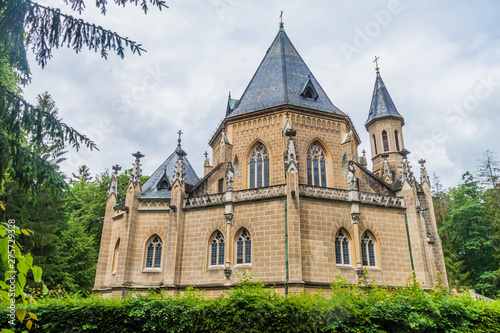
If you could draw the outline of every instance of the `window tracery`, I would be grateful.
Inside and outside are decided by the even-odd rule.
[[[325,153],[320,145],[314,142],[309,148],[307,154],[307,176],[309,186],[310,185],[327,187],[326,157]]]
[[[335,249],[336,263],[340,265],[349,265],[350,263],[349,242],[349,238],[347,232],[342,229],[337,232],[335,239]]]
[[[161,266],[162,246],[162,242],[160,237],[156,235],[155,235],[150,238],[150,239],[147,244],[146,251],[146,263],[145,267],[148,268],[160,268]]]
[[[236,264],[251,264],[251,237],[246,229],[242,229],[238,234],[236,241]]]
[[[223,266],[224,264],[224,255],[225,247],[224,238],[221,232],[217,231],[212,237],[210,243],[210,265],[213,266]]]
[[[252,151],[249,158],[249,188],[265,187],[269,186],[269,155],[266,147],[262,144],[258,144]]]

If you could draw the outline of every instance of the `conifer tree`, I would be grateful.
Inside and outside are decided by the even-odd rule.
[[[91,149],[97,148],[92,140],[61,121],[48,112],[37,108],[23,99],[20,87],[30,82],[30,70],[26,54],[29,48],[35,54],[37,63],[43,67],[52,56],[52,49],[64,46],[71,47],[77,54],[84,46],[99,53],[105,59],[110,51],[123,58],[127,47],[134,53],[140,53],[144,50],[141,45],[102,27],[84,21],[76,17],[62,13],[60,9],[49,8],[29,0],[0,0],[0,154],[0,194],[8,176],[15,180],[22,189],[28,189],[38,182],[45,180],[55,189],[67,188],[64,180],[48,161],[40,157],[36,152],[38,147],[48,140],[62,140],[78,150],[83,145]],[[141,0],[140,7],[147,14],[149,3],[160,9],[167,7],[163,0]],[[64,1],[74,11],[81,13],[85,7],[84,0]],[[96,0],[95,5],[100,8],[102,14],[106,14],[107,0]],[[120,0],[115,3],[125,6],[127,3],[138,4],[137,0]],[[27,137],[31,140],[28,146]]]

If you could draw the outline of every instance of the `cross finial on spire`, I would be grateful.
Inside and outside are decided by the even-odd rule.
[[[206,150],[204,154],[205,158],[206,160],[208,157],[208,153]]]
[[[363,157],[366,155],[366,151],[364,148],[362,151]]]
[[[423,159],[419,159],[421,160],[418,160],[418,163],[423,167],[426,162],[427,161]]]
[[[285,26],[284,25],[282,18],[284,11],[281,11],[280,14],[279,19],[280,17],[280,25],[279,23],[280,27],[281,27]]]
[[[379,57],[375,56],[375,60],[373,61],[376,65],[376,70],[378,73],[379,69],[378,62]]]
[[[184,134],[180,129],[177,133],[179,136],[178,141],[178,145],[180,148],[181,144],[181,135]]]
[[[118,164],[114,166],[112,166],[112,170],[113,170],[115,175],[119,174],[118,173],[121,169],[121,168]]]

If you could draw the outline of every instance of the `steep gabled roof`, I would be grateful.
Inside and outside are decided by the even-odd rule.
[[[176,153],[181,149],[178,145],[176,149],[149,178],[142,186],[142,191],[139,197],[140,199],[149,198],[171,198],[171,190],[170,186],[158,188],[159,186],[166,177],[168,181],[165,183],[173,184],[174,180],[174,176],[177,166],[177,162],[180,156]],[[186,184],[192,186],[199,182],[199,178],[187,158],[184,156],[184,168]]]
[[[402,119],[404,125],[404,119],[398,112],[396,108],[380,75],[380,73],[377,69],[377,75],[374,88],[370,109],[368,118],[364,126],[366,126],[375,119],[385,117],[397,117]]]
[[[331,103],[328,97],[292,44],[285,32],[282,25],[277,35],[242,96],[236,106],[226,117],[233,117],[281,105],[292,105],[326,112],[334,114],[346,115]],[[310,93],[306,94],[304,88],[308,88]]]

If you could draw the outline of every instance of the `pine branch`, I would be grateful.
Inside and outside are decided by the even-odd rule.
[[[109,51],[114,51],[123,59],[125,48],[129,48],[134,53],[146,52],[141,45],[125,37],[121,37],[117,33],[89,23],[66,14],[61,13],[59,9],[49,8],[30,1],[30,5],[25,20],[25,26],[27,33],[27,43],[32,45],[32,51],[35,53],[37,61],[43,68],[52,56],[52,49],[62,46],[72,47],[77,53],[81,51],[83,46],[87,46],[89,50],[100,51],[102,57],[106,59]],[[77,4],[78,1],[74,1],[73,5]]]
[[[73,128],[62,122],[49,112],[43,111],[35,107],[27,102],[22,98],[10,92],[0,84],[0,129],[8,133],[10,138],[20,141],[28,134],[30,135],[35,144],[39,145],[43,144],[44,137],[48,135],[51,138],[61,138],[73,147],[78,151],[83,143],[89,150],[98,149],[95,143],[85,135],[81,134]],[[44,132],[48,134],[41,134]]]

